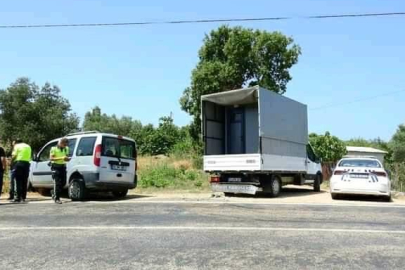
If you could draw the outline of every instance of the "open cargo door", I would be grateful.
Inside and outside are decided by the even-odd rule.
[[[218,105],[214,103],[206,101],[202,103],[203,108],[202,112],[203,112],[202,118],[203,126],[203,138],[205,146],[205,155],[220,155],[225,153],[225,110],[224,106]]]

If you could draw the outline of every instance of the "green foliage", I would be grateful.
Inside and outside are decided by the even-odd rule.
[[[141,122],[125,116],[119,118],[114,115],[110,116],[102,113],[100,107],[96,107],[86,114],[83,125],[83,129],[87,131],[92,130],[116,134],[133,138],[137,143],[139,153],[143,155],[166,155],[170,153],[175,145],[178,144],[176,151],[181,151],[180,147],[188,147],[185,140],[189,137],[187,127],[180,128],[175,125],[171,116],[163,117],[160,118],[158,127],[156,128],[151,124],[143,126]]]
[[[337,161],[343,157],[346,153],[346,146],[343,141],[334,136],[331,136],[329,132],[326,132],[325,135],[318,135],[312,132],[309,136],[309,140],[311,145],[314,149],[315,153],[325,162],[333,163]]]
[[[201,95],[231,90],[248,86],[260,85],[272,91],[282,94],[286,91],[286,85],[292,79],[288,71],[293,65],[297,63],[300,52],[300,47],[294,44],[292,38],[286,36],[279,32],[270,32],[236,27],[222,26],[205,37],[204,43],[199,52],[199,62],[196,67],[192,72],[191,81],[191,86],[186,88],[180,100],[181,108],[193,117],[193,122],[190,128],[191,135],[195,138],[198,138],[200,134],[200,99]]]
[[[202,172],[198,170],[187,168],[182,167],[176,168],[171,164],[167,162],[160,162],[156,164],[140,170],[139,175],[139,184],[141,188],[166,188],[189,189],[200,189],[204,187],[204,184],[208,184],[207,176]]]
[[[55,138],[63,136],[70,132],[78,129],[79,119],[74,113],[71,113],[71,107],[69,101],[60,95],[60,89],[47,83],[41,88],[26,78],[19,78],[6,89],[0,91],[0,137],[10,148],[12,141],[18,137],[30,144],[33,149],[37,151],[46,142]]]
[[[390,145],[391,148],[393,153],[392,156],[394,162],[405,162],[405,125],[400,125],[397,130],[392,139]]]

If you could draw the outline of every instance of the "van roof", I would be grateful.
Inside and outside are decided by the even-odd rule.
[[[117,137],[117,139],[120,135],[109,133],[104,133],[97,131],[85,131],[81,132],[71,133],[65,136],[65,137],[70,138],[68,137],[73,137],[85,135],[93,135],[91,134],[104,136]],[[123,139],[136,142],[135,141],[135,140],[129,137],[121,136],[122,138]],[[54,140],[58,140],[61,138],[58,138]]]

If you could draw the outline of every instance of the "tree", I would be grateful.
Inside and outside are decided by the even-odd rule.
[[[102,113],[100,107],[94,107],[91,111],[86,113],[83,125],[83,130],[87,131],[94,130],[126,136],[132,138],[136,141],[139,153],[146,155],[158,155],[163,154],[167,156],[175,144],[184,139],[184,132],[174,124],[172,116],[162,117],[159,120],[159,124],[157,128],[150,124],[143,126],[141,122],[130,117],[125,116],[118,118],[114,115],[110,116],[104,113]]]
[[[405,125],[400,125],[392,138],[390,145],[392,149],[393,153],[393,161],[396,162],[405,162]]]
[[[285,93],[287,84],[291,79],[289,70],[293,65],[297,63],[300,52],[300,46],[293,44],[292,38],[286,36],[279,32],[271,32],[248,29],[237,27],[222,26],[218,29],[213,31],[205,37],[204,43],[199,52],[199,62],[196,67],[192,72],[191,81],[191,85],[185,89],[183,94],[180,100],[181,108],[193,117],[193,122],[191,126],[191,133],[194,138],[198,138],[200,133],[200,100],[201,95],[208,94],[241,88],[245,86],[252,86],[259,85],[273,91],[281,94]]]
[[[78,129],[79,119],[76,114],[72,113],[69,101],[60,95],[60,89],[47,83],[41,88],[27,78],[19,78],[6,89],[0,91],[0,138],[11,146],[11,142],[18,137],[30,144],[32,148],[36,151],[46,142],[55,138],[63,136],[70,132]]]
[[[333,163],[337,161],[343,157],[346,153],[346,147],[343,141],[334,136],[331,136],[329,132],[326,132],[325,135],[318,135],[312,132],[309,136],[309,140],[311,145],[314,149],[315,153],[325,162],[329,163]]]
[[[109,116],[106,114],[102,114],[101,109],[97,106],[90,111],[86,113],[83,124],[83,130],[88,131],[98,131],[108,133],[118,134],[124,136],[129,136],[137,134],[142,129],[142,125],[140,121],[134,120],[130,117],[124,116],[120,118],[116,117],[115,115]]]

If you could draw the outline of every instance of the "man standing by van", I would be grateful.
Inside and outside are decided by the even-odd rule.
[[[67,174],[66,165],[68,161],[70,161],[69,153],[68,140],[67,138],[61,138],[56,147],[52,147],[50,153],[50,157],[53,175],[54,185],[54,193],[53,198],[56,204],[62,204],[60,199],[60,195],[66,183]]]
[[[12,154],[12,160],[14,163],[16,182],[15,180],[16,187],[15,185],[16,194],[13,202],[21,202],[21,201],[25,202],[27,191],[28,180],[30,167],[31,155],[32,151],[30,146],[22,141],[21,139],[17,139]]]

